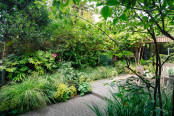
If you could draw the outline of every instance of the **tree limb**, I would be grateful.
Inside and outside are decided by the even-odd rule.
[[[174,56],[174,54],[173,54],[169,56],[168,56],[164,62],[162,63],[161,67],[168,61],[170,57]]]

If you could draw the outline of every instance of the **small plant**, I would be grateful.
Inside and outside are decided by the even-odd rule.
[[[69,86],[74,86],[77,90],[79,86],[79,83],[75,80],[71,80],[73,79],[69,80],[67,81],[69,82],[67,82]]]
[[[126,63],[123,61],[119,61],[115,63],[115,66],[117,70],[118,74],[121,74],[125,72],[125,67]]]
[[[78,90],[80,92],[80,96],[84,96],[86,94],[91,92],[92,90],[92,89],[91,85],[87,82],[84,82],[80,83]]]
[[[171,67],[168,71],[168,73],[170,76],[174,76],[174,72],[172,68]]]
[[[65,81],[72,80],[77,80],[78,78],[78,77],[77,73],[76,73],[71,65],[71,62],[67,62],[63,64],[62,64],[59,70],[63,75],[63,79],[64,77]]]
[[[68,87],[68,85],[64,84],[60,84],[57,86],[57,90],[54,94],[54,97],[59,101],[66,101],[77,94],[76,88],[73,86]]]

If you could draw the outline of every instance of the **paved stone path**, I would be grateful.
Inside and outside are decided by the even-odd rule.
[[[126,80],[126,78],[131,76],[133,75],[122,75],[120,76],[114,77],[114,79],[107,79],[95,81],[94,83],[91,83],[92,87],[93,87],[92,94],[86,95],[82,97],[76,97],[67,101],[68,102],[64,102],[51,105],[36,111],[30,112],[26,114],[21,115],[24,116],[95,116],[95,114],[87,105],[87,104],[91,106],[93,102],[94,103],[98,105],[98,106],[103,107],[105,106],[105,103],[103,99],[100,98],[106,97],[110,98],[110,94],[108,90],[113,90],[109,85],[105,85],[106,83],[110,83],[114,80]],[[117,87],[114,87],[115,92],[116,91],[118,90]]]

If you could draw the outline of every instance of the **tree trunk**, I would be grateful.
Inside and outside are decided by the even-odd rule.
[[[174,82],[173,84],[173,88],[172,101],[172,116],[174,116]]]
[[[10,41],[8,38],[4,43],[4,48],[2,56],[2,64],[3,62],[2,66],[4,63],[4,61],[8,54],[10,49],[10,47],[11,46],[7,45]],[[5,80],[6,72],[7,71],[3,70],[2,73],[0,80],[0,86],[4,84]]]
[[[139,59],[138,54],[138,45],[135,45],[134,49],[135,51],[135,61],[138,65],[138,57]]]
[[[138,64],[140,64],[140,58],[141,54],[142,44],[140,44],[138,55],[138,62],[137,60]]]
[[[117,60],[115,55],[112,55],[112,60],[113,66]]]

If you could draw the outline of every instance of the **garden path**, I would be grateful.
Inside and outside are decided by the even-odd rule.
[[[106,79],[95,81],[92,83],[91,84],[93,88],[92,93],[93,94],[89,94],[82,97],[77,96],[72,99],[71,99],[66,102],[59,103],[48,106],[39,110],[27,113],[22,115],[23,116],[95,116],[95,114],[86,104],[90,105],[91,107],[92,103],[98,104],[98,106],[104,106],[105,104],[104,100],[101,98],[105,98],[110,96],[110,94],[108,90],[113,90],[109,85],[105,85],[106,83],[110,83],[114,80],[119,80],[123,81],[127,79],[126,78],[131,76],[133,76],[128,74],[126,75],[122,75],[115,77],[111,79]],[[115,91],[116,91],[119,89],[116,87],[114,87]]]

